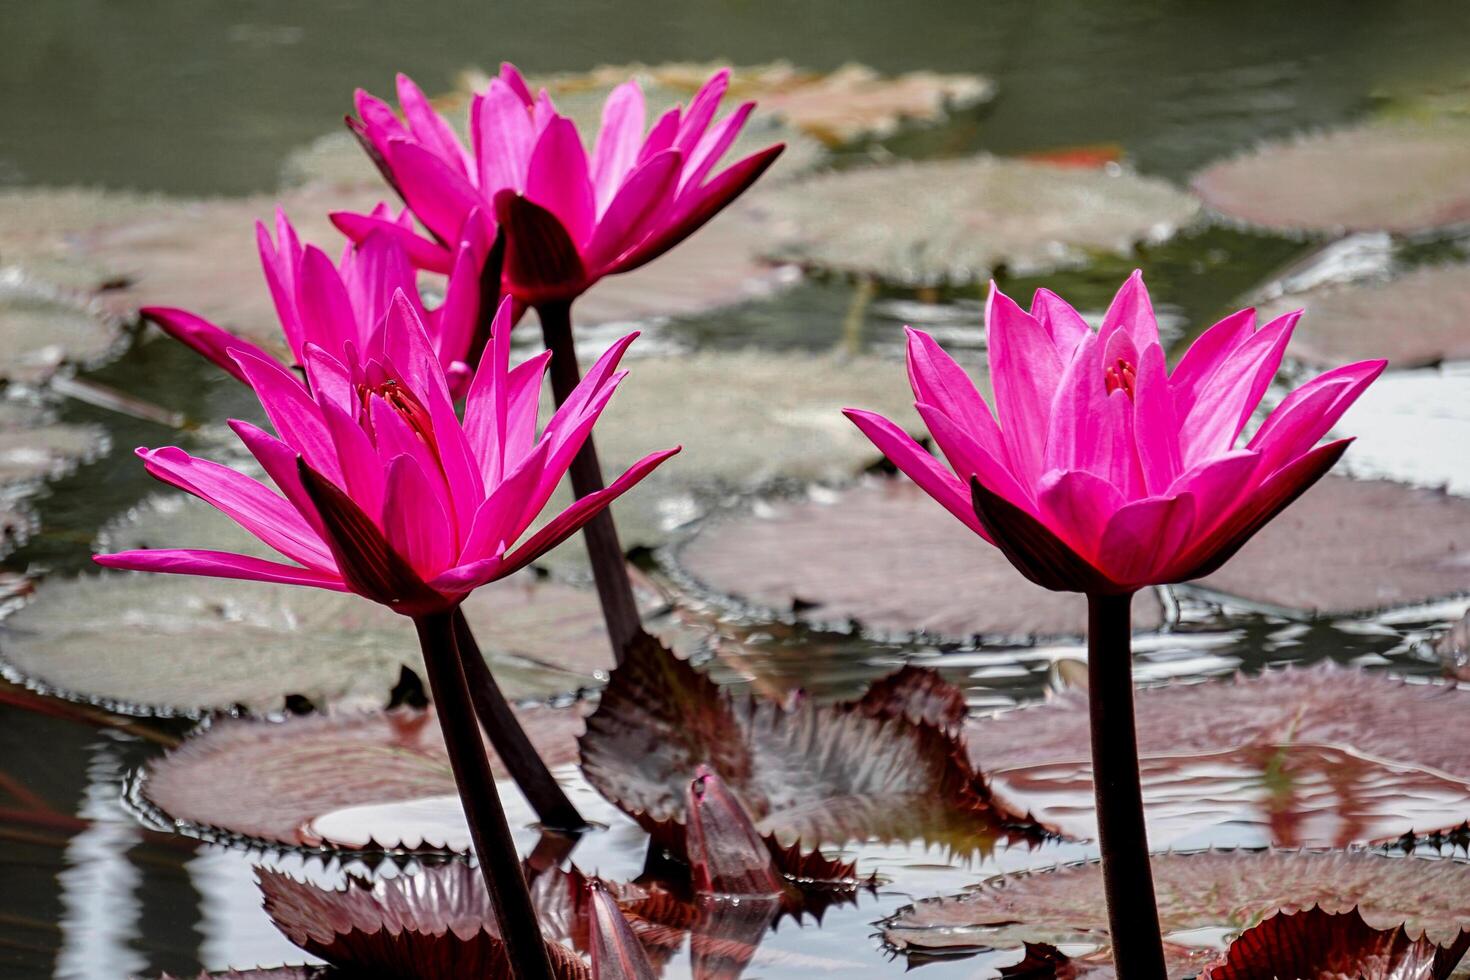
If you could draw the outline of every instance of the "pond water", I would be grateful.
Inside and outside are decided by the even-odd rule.
[[[193,195],[237,194],[274,188],[287,153],[337,126],[355,85],[388,91],[394,69],[410,71],[429,91],[448,87],[460,68],[510,59],[533,71],[581,69],[608,62],[725,58],[740,64],[783,58],[820,70],[856,60],[886,72],[924,69],[983,72],[999,81],[999,99],[982,113],[936,132],[904,132],[881,152],[951,156],[978,149],[1009,153],[1100,143],[1118,144],[1140,171],[1179,180],[1206,162],[1266,139],[1357,118],[1384,92],[1457,78],[1470,37],[1470,6],[1451,0],[1349,5],[1271,2],[1190,3],[999,0],[902,3],[641,0],[633,17],[624,3],[557,0],[515,7],[462,3],[377,5],[357,0],[168,1],[141,6],[55,0],[8,8],[0,61],[0,184],[82,184]],[[262,914],[251,868],[259,863],[334,882],[345,868],[332,861],[227,848],[143,828],[121,802],[128,775],[189,727],[185,722],[93,723],[69,709],[25,710],[0,703],[0,976],[104,978],[307,961]],[[761,639],[710,666],[721,683],[807,689],[822,697],[847,696],[910,656],[939,667],[978,711],[1037,700],[1056,682],[1057,661],[1081,656],[1080,648],[899,645],[735,618],[726,628]],[[1440,673],[1422,640],[1464,608],[1453,604],[1366,620],[1299,620],[1266,610],[1198,605],[1179,629],[1142,645],[1139,677],[1164,680],[1327,660],[1429,676]],[[820,928],[784,928],[766,938],[746,977],[901,975],[910,964],[881,950],[874,923],[914,899],[956,892],[991,872],[1090,856],[1091,845],[1054,843],[959,861],[918,846],[851,847],[845,853],[885,882],[856,906],[830,910]],[[3,567],[59,575],[84,571],[97,528],[155,490],[127,448],[193,439],[193,435],[70,400],[62,420],[105,426],[113,451],[47,487],[37,503],[42,528]],[[1156,304],[1179,323],[1206,324],[1313,247],[1310,243],[1212,225],[1142,253]],[[663,336],[687,348],[829,349],[840,342],[853,291],[839,282],[809,281],[772,300],[661,325]],[[205,424],[251,412],[235,386],[179,346],[144,342],[89,377]],[[898,326],[907,321],[978,330],[978,295],[922,296],[883,293],[866,310],[860,345],[899,362]],[[573,858],[611,875],[636,873],[643,861],[641,838],[570,771],[577,802],[620,829],[590,835]],[[1045,279],[1082,308],[1101,308],[1130,263],[1099,260],[1085,270]],[[1467,477],[1405,452],[1382,459],[1376,472],[1466,490]],[[1408,265],[1464,253],[1461,241],[1394,243],[1395,260]],[[1004,955],[925,964],[923,977],[980,977]],[[1383,391],[1384,404],[1413,406],[1414,395]],[[1450,391],[1464,393],[1464,373],[1449,372]],[[1012,279],[1017,296],[1036,283]]]

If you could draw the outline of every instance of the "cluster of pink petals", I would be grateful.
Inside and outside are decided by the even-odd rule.
[[[1026,577],[1048,588],[1099,594],[1127,593],[1149,585],[1183,581],[1209,574],[1335,463],[1351,439],[1316,445],[1385,366],[1383,361],[1361,362],[1329,371],[1289,393],[1241,448],[1237,442],[1278,371],[1299,312],[1257,327],[1253,309],[1232,314],[1203,333],[1170,372],[1150,301],[1139,272],[1121,288],[1096,332],[1056,294],[1039,289],[1029,313],[992,287],[985,315],[994,415],[963,370],[924,332],[908,330],[908,369],[918,411],[951,470],[926,452],[896,424],[872,413],[848,409],[847,414],[900,469],[980,536],[998,546]]]
[[[451,266],[442,303],[432,311],[425,308],[417,284],[418,273],[404,249],[401,236],[375,232],[346,247],[337,265],[315,245],[304,245],[284,212],[277,208],[275,240],[262,222],[255,225],[262,267],[287,344],[296,364],[305,366],[308,347],[315,345],[341,361],[349,345],[360,351],[373,348],[393,295],[401,291],[429,332],[431,345],[457,393],[466,381],[486,339],[478,335],[481,312],[480,271],[495,238],[492,225],[476,216],[464,223]],[[268,359],[263,349],[186,310],[166,307],[146,307],[141,314],[243,382],[247,378],[231,352],[241,349]],[[411,234],[412,224],[406,210],[396,216],[381,203],[373,212],[373,219]]]
[[[470,383],[462,420],[457,416],[442,367],[413,301],[402,291],[392,296],[382,329],[361,353],[350,341],[344,359],[307,340],[302,352],[308,385],[273,359],[237,346],[229,352],[240,374],[256,393],[277,435],[236,419],[230,425],[275,485],[275,490],[227,466],[191,456],[176,447],[138,451],[152,475],[207,501],[290,561],[282,562],[235,554],[193,550],[142,550],[97,556],[103,566],[305,585],[363,594],[409,616],[450,609],[476,587],[515,572],[568,537],[675,451],[655,453],[639,461],[605,490],[582,498],[516,546],[541,512],[623,376],[616,364],[635,334],[620,340],[600,359],[541,432],[537,433],[539,400],[549,352],[509,369],[509,300],[497,311],[492,341]]]
[[[402,236],[415,261],[425,268],[448,271],[454,257],[444,243],[460,240],[462,224],[474,211],[493,216],[507,230],[503,288],[524,305],[573,299],[604,275],[627,271],[648,262],[693,233],[756,180],[783,148],[773,145],[710,176],[743,127],[754,105],[748,102],[717,123],[714,115],[729,82],[729,71],[718,72],[701,88],[686,110],[671,108],[645,133],[645,101],[637,82],[630,80],[610,93],[590,159],[574,123],[560,114],[544,89],[534,97],[518,70],[507,64],[484,92],[474,95],[470,111],[471,150],[467,149],[413,81],[400,74],[397,86],[403,121],[384,102],[360,90],[355,99],[359,118],[348,121],[384,174],[436,241],[420,238],[376,216],[341,212],[332,216],[340,230],[359,241],[376,229]]]

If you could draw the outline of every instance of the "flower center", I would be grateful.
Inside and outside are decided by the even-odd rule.
[[[430,413],[413,392],[392,378],[383,378],[376,381],[362,382],[357,385],[357,392],[362,408],[363,425],[373,437],[370,403],[373,396],[380,398],[400,417],[426,446],[437,455],[437,445]]]
[[[1118,357],[1113,365],[1108,366],[1105,370],[1105,379],[1106,389],[1109,394],[1121,389],[1126,393],[1130,400],[1134,400],[1136,380],[1136,370],[1134,365],[1123,357]]]

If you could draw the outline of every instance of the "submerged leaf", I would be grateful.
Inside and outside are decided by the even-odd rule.
[[[374,883],[350,876],[344,890],[326,890],[265,868],[256,871],[268,915],[290,942],[340,968],[363,971],[372,976],[408,980],[458,980],[465,977],[496,977],[510,975],[510,964],[498,932],[490,900],[479,874],[460,865],[458,872],[405,875]],[[547,951],[557,980],[590,980],[591,974],[574,951],[548,940]]]
[[[1199,980],[1274,980],[1285,975],[1303,980],[1338,980],[1347,976],[1357,980],[1447,980],[1470,947],[1470,932],[1462,932],[1451,944],[1441,947],[1424,938],[1412,940],[1402,926],[1389,930],[1374,929],[1365,922],[1357,909],[1331,914],[1316,906],[1302,911],[1277,913],[1240,935],[1218,959],[1204,968]]]
[[[605,690],[581,741],[584,774],[593,787],[677,852],[682,852],[686,780],[702,764],[717,773],[754,819],[757,829],[784,842],[799,841],[809,845],[870,839],[939,841],[959,850],[985,850],[1014,833],[1024,838],[1029,832],[1011,813],[992,805],[982,776],[967,763],[961,742],[938,727],[901,716],[874,717],[851,705],[819,706],[802,697],[790,708],[759,698],[733,696],[649,638],[631,648]]]
[[[1413,935],[1426,930],[1432,942],[1451,943],[1470,922],[1465,900],[1470,893],[1470,864],[1452,860],[1386,856],[1360,851],[1315,853],[1238,851],[1153,855],[1152,864],[1162,930],[1167,937],[1166,954],[1171,977],[1195,973],[1218,953],[1217,942],[1254,925],[1278,909],[1304,909],[1317,904],[1330,911],[1346,911],[1358,905],[1370,926],[1391,929],[1403,924]],[[1100,864],[1094,862],[990,879],[964,895],[920,902],[901,911],[883,924],[885,942],[898,949],[912,952],[1018,948],[1024,943],[1106,945],[1108,925]]]
[[[1275,230],[1319,232],[1376,230],[1410,232],[1460,224],[1470,218],[1470,125],[1452,121],[1416,122],[1374,121],[1331,132],[1267,144],[1239,157],[1215,163],[1193,178],[1193,187],[1209,206],[1233,219]]]
[[[1158,847],[1187,843],[1300,846],[1342,846],[1458,828],[1470,817],[1470,766],[1459,748],[1470,736],[1470,692],[1437,685],[1414,684],[1386,675],[1327,664],[1309,669],[1290,668],[1232,680],[1141,689],[1135,695],[1140,761],[1151,845]],[[1070,691],[1044,703],[969,723],[966,730],[973,764],[986,770],[996,799],[1071,837],[1096,837],[1086,694]]]
[[[913,162],[832,172],[773,189],[765,195],[765,206],[777,217],[769,256],[827,272],[875,278],[910,286],[962,285],[984,281],[1002,266],[1022,276],[1082,263],[1091,252],[1129,254],[1138,243],[1165,239],[1199,213],[1196,200],[1159,179],[1118,172],[1078,169],[990,156],[966,159]]]
[[[446,851],[449,841],[423,839],[421,833],[405,828],[405,839],[368,841],[333,838],[320,819],[347,808],[456,795],[455,782],[433,710],[404,709],[369,713],[347,712],[289,718],[283,721],[220,720],[146,768],[141,797],[164,817],[200,833],[242,837],[291,847]],[[565,765],[576,759],[576,738],[583,728],[581,709],[517,708],[517,717],[547,766]],[[491,750],[492,764],[500,778],[508,777]]]

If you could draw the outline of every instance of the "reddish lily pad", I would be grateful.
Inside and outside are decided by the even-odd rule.
[[[1197,216],[1198,202],[1163,181],[1115,170],[1091,170],[982,155],[971,159],[913,162],[828,173],[770,190],[762,202],[774,217],[769,257],[825,272],[877,279],[913,287],[969,284],[986,280],[1001,266],[1022,276],[1083,264],[1091,253],[1129,254],[1137,244],[1165,239]]]
[[[765,615],[833,627],[851,623],[881,637],[917,635],[951,638],[1080,635],[1086,628],[1086,602],[1081,596],[1047,591],[1022,579],[1000,552],[973,534],[906,478],[878,478],[844,491],[805,498],[766,501],[748,513],[704,525],[670,557],[675,573],[687,587],[739,607],[755,607]],[[1154,629],[1164,620],[1162,606],[1146,593],[1134,603],[1135,628]]]
[[[123,335],[120,322],[86,297],[35,278],[18,267],[0,268],[0,379],[32,384],[43,382],[64,365],[94,365],[120,350]],[[0,246],[0,254],[9,257]]]
[[[1292,337],[1291,354],[1295,359],[1324,368],[1370,358],[1387,358],[1394,369],[1430,366],[1447,360],[1470,359],[1470,264],[1419,268],[1393,280],[1330,285],[1274,300],[1260,311],[1266,319],[1298,308],[1307,310]]]
[[[820,706],[802,697],[788,707],[765,699],[734,696],[646,637],[614,672],[581,741],[583,774],[595,789],[661,840],[682,844],[687,779],[701,765],[718,774],[755,820],[756,829],[785,843],[799,841],[807,845],[869,839],[940,842],[962,851],[985,850],[1010,836],[1026,839],[1030,831],[1012,814],[991,805],[982,776],[967,763],[962,744],[944,730],[900,716],[876,717],[851,705]]]
[[[1470,734],[1470,693],[1441,685],[1415,684],[1380,673],[1341,668],[1331,663],[1308,669],[1292,668],[1232,680],[1141,689],[1137,696],[1139,749],[1151,843],[1157,848],[1184,843],[1301,846],[1342,846],[1460,828],[1470,816],[1470,767],[1458,747]],[[986,770],[995,799],[1074,838],[1095,838],[1086,695],[1071,691],[1042,704],[970,723],[966,729],[973,764]]]
[[[372,883],[351,876],[344,890],[328,891],[263,868],[257,872],[267,914],[290,941],[341,969],[366,971],[373,976],[409,980],[457,980],[464,977],[495,977],[511,975],[511,966],[496,925],[487,890],[473,887],[479,873],[421,874]],[[546,943],[556,980],[590,980],[591,973],[575,952],[554,942]]]
[[[217,722],[145,768],[140,797],[162,817],[204,836],[235,837],[300,848],[444,851],[452,848],[446,842],[420,839],[362,841],[327,838],[316,819],[349,807],[455,795],[455,784],[433,709],[404,708],[375,712],[338,712],[289,718],[283,721],[225,719]],[[574,707],[517,709],[518,718],[543,760],[552,768],[576,761],[576,738],[583,729],[583,710]],[[492,751],[492,765],[499,777],[509,778]]]
[[[1338,980],[1349,975],[1357,980],[1447,980],[1470,947],[1470,933],[1463,932],[1447,946],[1439,946],[1424,938],[1412,939],[1402,926],[1392,929],[1375,929],[1366,923],[1357,909],[1333,913],[1315,907],[1299,911],[1278,913],[1243,933],[1217,961],[1206,966],[1199,980],[1270,980],[1287,975],[1306,980]]]
[[[1240,852],[1154,855],[1153,872],[1170,976],[1191,975],[1216,956],[1223,941],[1281,909],[1301,909],[1319,905],[1331,912],[1359,908],[1369,925],[1387,930],[1403,925],[1414,935],[1427,931],[1432,942],[1451,943],[1470,922],[1470,864],[1452,860],[1386,856],[1362,852]],[[1041,872],[996,877],[964,895],[916,903],[884,923],[884,940],[905,952],[962,952],[967,950],[1019,948],[1023,942],[1106,948],[1108,930],[1100,864],[1088,863]]]
[[[1228,217],[1264,228],[1286,231],[1325,232],[1376,230],[1411,233],[1470,221],[1470,126],[1458,121],[1438,120],[1418,122],[1380,121],[1265,145],[1240,156],[1213,164],[1194,178],[1193,187],[1209,206]]]

